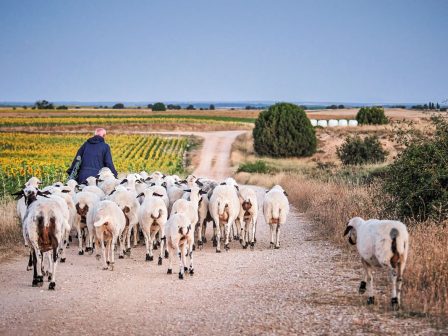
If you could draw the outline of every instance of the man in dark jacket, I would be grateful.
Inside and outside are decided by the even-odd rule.
[[[81,157],[81,162],[76,180],[79,184],[85,182],[88,177],[92,176],[96,176],[101,168],[106,167],[110,168],[113,174],[117,177],[117,172],[114,166],[109,145],[104,142],[104,138],[106,134],[106,130],[103,128],[97,128],[94,136],[86,141],[80,148],[77,153],[73,162],[67,172],[70,175],[75,167],[78,155]]]

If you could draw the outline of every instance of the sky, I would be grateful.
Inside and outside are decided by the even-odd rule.
[[[399,103],[441,102],[448,99],[448,1],[442,0],[311,0],[307,1],[291,0],[72,0],[63,1],[0,0],[0,101],[35,101],[43,98],[52,101],[261,101]]]

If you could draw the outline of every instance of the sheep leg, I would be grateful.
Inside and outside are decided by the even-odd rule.
[[[202,237],[202,222],[203,221],[199,220],[196,226],[195,233],[195,240],[197,243],[199,248],[201,249],[203,244]]]
[[[270,248],[273,249],[274,247],[274,237],[275,233],[274,228],[274,224],[270,224],[270,231],[271,235]]]
[[[160,240],[160,253],[158,261],[158,265],[162,265],[163,258],[165,245],[166,238],[164,235]],[[163,228],[162,230],[161,228],[160,233],[164,232]]]
[[[255,241],[256,225],[256,221],[255,223],[253,216],[250,221],[250,231],[249,229],[250,235],[250,241],[251,249],[255,248],[254,247]]]
[[[193,247],[193,241],[191,241],[189,245],[189,254],[190,262],[189,271],[190,275],[192,275],[194,274],[193,259],[193,250],[192,245]]]
[[[32,286],[35,287],[41,287],[43,284],[43,278],[41,268],[41,264],[42,256],[39,250],[32,244],[33,245],[32,250],[33,248],[32,254],[33,252],[33,277]]]
[[[373,274],[371,266],[369,264],[365,263],[366,267],[367,277],[370,281],[369,291],[369,295],[368,299],[367,304],[374,304],[374,298],[373,279]]]
[[[169,265],[168,267],[167,274],[172,274],[172,261],[174,253],[174,249],[172,248],[171,244],[167,243],[168,257],[168,261]]]
[[[122,233],[121,235],[118,236],[119,250],[119,259],[123,259],[126,252],[124,244],[124,238],[125,238]]]
[[[155,236],[156,232],[151,230],[150,234],[149,235],[149,261],[153,261],[153,252]]]
[[[111,240],[109,244],[110,254],[110,270],[113,271],[114,269],[115,258],[114,260],[115,253],[115,246],[117,242],[117,238],[115,235]]]
[[[82,233],[80,225],[77,225],[76,227],[78,238],[78,253],[79,255],[83,255],[84,254],[82,240],[83,240],[82,235]]]
[[[33,265],[33,259],[32,252],[33,254],[32,250],[30,250],[29,257],[29,259],[27,267],[27,271],[30,271],[32,269]]]
[[[133,247],[136,247],[138,244],[138,225],[135,225],[133,229],[134,245]]]
[[[103,260],[103,270],[107,270],[108,268],[106,252],[106,248],[104,242],[104,233],[102,233],[101,236],[100,240],[102,252]]]
[[[48,251],[50,252],[46,252],[46,256],[48,261],[48,271],[45,273],[48,277],[48,281],[51,281],[52,277],[53,260],[52,257],[52,251]]]
[[[221,251],[221,241],[220,243],[221,235],[221,224],[219,224],[220,227],[215,230],[216,247],[216,253],[220,253]]]
[[[207,221],[208,220],[204,219],[201,227],[201,237],[202,243],[206,243],[207,239],[206,241],[205,233],[206,234]]]
[[[234,240],[238,240],[237,241],[241,239],[240,237],[240,233],[241,229],[240,230],[241,224],[238,218],[233,222],[232,226],[233,230],[233,236]]]
[[[391,304],[393,309],[398,309],[397,287],[397,269],[396,269],[392,267],[390,269],[390,277],[392,284],[392,289]]]
[[[180,269],[179,272],[179,279],[183,279],[184,277],[184,257],[185,259],[184,252],[184,244],[180,245],[182,246],[177,246],[177,251],[176,251],[179,258]]]
[[[234,221],[230,222],[229,222],[224,226],[225,232],[225,237],[224,248],[227,250],[229,250],[230,234],[230,229],[233,227]]]
[[[149,244],[150,238],[148,233],[144,230],[143,229],[143,233],[145,242],[146,252],[146,256],[145,260],[148,261],[149,261]]]
[[[276,231],[276,242],[275,249],[279,249],[280,247],[280,242],[279,238],[280,234],[280,224],[277,224]]]
[[[55,289],[56,281],[56,271],[58,256],[57,252],[57,248],[55,247],[52,252],[51,274],[49,277],[50,284],[49,285],[49,290],[53,290]]]

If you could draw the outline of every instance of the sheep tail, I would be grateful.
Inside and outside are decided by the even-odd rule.
[[[393,254],[390,261],[393,268],[396,268],[400,259],[400,255],[398,250],[397,247],[397,238],[399,234],[399,232],[396,228],[392,228],[390,232],[390,236],[392,240],[391,245],[391,250]]]

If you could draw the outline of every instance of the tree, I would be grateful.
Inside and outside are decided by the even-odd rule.
[[[155,103],[152,107],[152,111],[166,111],[166,107],[164,103],[160,102]]]
[[[152,109],[153,108],[153,104],[148,104],[147,107],[148,109]]]
[[[338,109],[343,109],[346,107],[342,104],[340,104],[339,106],[338,104]]]
[[[55,109],[62,110],[67,110],[68,108],[68,107],[64,105],[61,105],[59,106]]]
[[[341,161],[345,165],[360,165],[370,163],[376,163],[385,161],[387,152],[383,149],[381,144],[377,136],[373,135],[363,139],[358,136],[351,137],[347,137],[345,141],[341,146],[337,148],[337,155]]]
[[[439,110],[440,108],[440,106],[438,102],[436,105],[436,109]]]
[[[267,155],[275,157],[296,157],[309,156],[316,152],[317,141],[314,129],[304,110],[296,105],[288,103],[279,103],[269,107],[269,109],[261,112],[255,123],[255,127],[253,131],[254,143],[254,149],[260,155]]]
[[[356,120],[357,120],[359,124],[379,124],[379,125],[388,123],[388,119],[385,115],[384,113],[384,109],[381,107],[373,106],[375,107],[362,107],[359,111],[356,116]]]
[[[111,108],[116,109],[124,109],[124,104],[122,103],[117,103]]]
[[[179,105],[172,104],[168,104],[167,107],[168,110],[180,110],[181,108],[181,106]]]
[[[186,110],[195,110],[195,107],[194,106],[190,104],[190,106],[189,104],[186,108]]]
[[[210,110],[215,110],[215,105],[214,104],[210,104],[209,109]]]
[[[45,100],[40,100],[35,103],[35,107],[38,109],[54,109],[54,105],[51,103]]]

